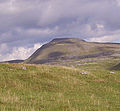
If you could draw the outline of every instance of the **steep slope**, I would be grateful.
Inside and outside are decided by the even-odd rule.
[[[111,66],[111,70],[120,70],[120,63],[117,63],[119,64],[113,66],[112,68]]]
[[[44,45],[40,48],[26,60],[25,59],[25,63],[35,64],[39,64],[52,63],[57,62],[57,63],[62,61],[66,62],[67,61],[73,61],[88,58],[104,57],[116,56],[120,55],[120,44],[107,43],[103,43],[87,42],[83,40],[76,38],[56,38],[58,39],[54,39],[50,42]]]

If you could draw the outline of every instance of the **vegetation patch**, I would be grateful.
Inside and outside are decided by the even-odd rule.
[[[110,73],[110,71],[106,69],[99,70],[99,69],[95,70],[83,69],[79,68],[75,68],[60,66],[40,65],[36,65],[14,64],[0,64],[0,110],[3,111],[119,111],[120,109],[120,85],[119,81],[120,75],[120,71],[114,71],[114,74]],[[85,72],[88,74],[83,74]]]

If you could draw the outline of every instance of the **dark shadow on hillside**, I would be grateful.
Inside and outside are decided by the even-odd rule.
[[[65,54],[61,52],[53,52],[49,54],[48,57],[49,58],[57,58]]]
[[[120,63],[110,68],[110,70],[120,70]]]

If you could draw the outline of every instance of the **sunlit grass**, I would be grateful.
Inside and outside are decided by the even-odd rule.
[[[35,65],[13,64],[12,65],[8,64],[0,64],[0,111],[120,111],[120,71],[114,71],[114,74],[111,74],[109,70],[99,70],[101,69],[91,70],[78,69],[72,68],[59,66]],[[88,73],[86,74],[82,73],[84,72]]]

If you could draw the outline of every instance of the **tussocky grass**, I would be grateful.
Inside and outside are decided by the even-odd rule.
[[[0,64],[0,111],[120,111],[120,71],[114,71],[114,74],[111,74],[109,70],[105,69],[87,70],[60,66],[40,65],[36,65],[14,64]],[[86,74],[82,73],[86,71]]]

